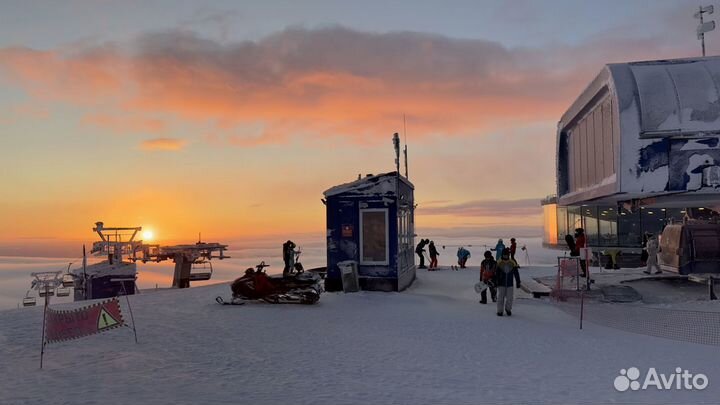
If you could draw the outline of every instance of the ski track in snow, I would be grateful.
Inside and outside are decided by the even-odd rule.
[[[496,317],[494,304],[480,305],[472,287],[478,276],[476,267],[462,271],[418,271],[418,281],[404,293],[361,292],[353,294],[325,293],[315,306],[250,303],[243,306],[221,306],[213,302],[216,295],[229,296],[228,284],[146,293],[130,297],[137,324],[139,344],[134,343],[131,329],[123,328],[77,340],[47,345],[44,370],[38,370],[42,307],[0,312],[0,404],[112,404],[116,403],[173,404],[217,403],[222,404],[350,404],[383,403],[401,404],[532,403],[716,403],[720,389],[720,375],[717,371],[718,348],[637,335],[586,323],[583,331],[578,330],[578,320],[555,308],[548,301],[533,299],[518,290],[512,317]],[[703,391],[641,391],[617,393],[612,384],[620,369],[633,366],[670,373],[677,367],[708,375],[711,384]],[[521,278],[554,272],[553,267],[522,268]],[[129,322],[129,315],[123,298],[123,317]]]

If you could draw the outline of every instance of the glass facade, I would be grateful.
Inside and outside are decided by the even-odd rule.
[[[581,208],[584,221],[584,228],[587,240],[587,243],[591,246],[597,246],[599,237],[598,236],[598,207],[592,206],[585,206]]]
[[[656,235],[661,233],[665,225],[671,221],[681,221],[686,213],[685,209],[675,208],[643,208],[633,213],[621,208],[606,206],[576,206],[560,207],[555,204],[548,204],[543,206],[544,218],[544,242],[549,245],[563,245],[566,234],[573,235],[576,228],[584,228],[589,246],[599,247],[611,247],[609,246],[636,248],[642,247],[643,236],[647,231]],[[714,211],[702,208],[690,208],[693,217],[699,217],[705,212],[709,217]]]
[[[621,208],[618,218],[618,238],[620,246],[631,246],[629,247],[642,246],[643,237],[642,236],[641,215],[640,211],[633,213]]]
[[[552,203],[543,205],[543,216],[544,222],[543,243],[551,245],[556,245],[558,242],[558,234],[559,236],[558,227],[558,218],[557,216],[559,211],[556,203]]]
[[[615,207],[598,207],[599,239],[598,246],[618,246],[618,231],[617,212]]]

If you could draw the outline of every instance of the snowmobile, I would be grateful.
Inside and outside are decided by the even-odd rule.
[[[269,266],[264,261],[253,268],[246,269],[245,274],[231,283],[232,298],[231,302],[225,302],[221,296],[217,297],[216,301],[221,304],[228,304],[241,305],[248,301],[257,300],[275,304],[285,303],[314,304],[319,300],[322,289],[320,276],[314,273],[302,271],[301,266],[295,266],[294,271],[286,275],[268,276],[264,269]]]

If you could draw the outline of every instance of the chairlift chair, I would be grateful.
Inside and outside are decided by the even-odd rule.
[[[203,260],[192,264],[190,276],[189,281],[203,281],[210,280],[213,272],[212,263],[208,260]]]
[[[26,298],[25,296],[22,301],[23,307],[35,306],[36,304],[36,299],[35,297],[27,296],[26,294]]]
[[[49,296],[51,297],[55,295],[55,291],[54,289],[50,289],[44,290],[46,289],[43,289],[39,290],[39,296],[42,297]]]
[[[57,297],[66,297],[70,295],[70,288],[66,287],[62,287],[64,288],[58,288],[56,293]]]
[[[74,287],[75,282],[74,278],[71,274],[67,273],[69,274],[64,274],[62,278],[62,286],[67,288],[68,287]]]

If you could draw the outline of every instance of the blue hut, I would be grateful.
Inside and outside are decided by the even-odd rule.
[[[401,291],[411,285],[415,278],[414,247],[414,186],[408,179],[394,172],[377,175],[369,175],[356,181],[331,188],[324,192],[327,218],[327,265],[326,290],[333,291],[342,290],[341,273],[337,263],[354,260],[358,267],[360,286],[364,290]]]

